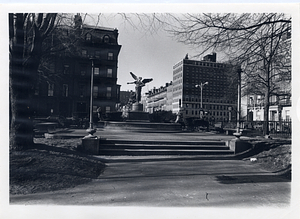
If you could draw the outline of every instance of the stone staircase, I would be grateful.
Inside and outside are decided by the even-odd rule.
[[[190,155],[188,156],[197,155],[233,155],[234,151],[230,150],[225,141],[213,141],[209,140],[205,141],[155,141],[123,140],[109,140],[101,139],[99,143],[99,155],[116,156],[138,156],[161,155]]]

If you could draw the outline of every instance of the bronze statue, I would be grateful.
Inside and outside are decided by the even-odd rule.
[[[135,84],[135,95],[137,103],[139,103],[141,100],[141,90],[144,85],[145,87],[145,84],[151,82],[153,79],[152,78],[148,79],[143,79],[142,81],[142,77],[138,77],[134,74],[131,72],[130,71],[131,76],[136,80],[133,82],[129,82],[126,84]]]

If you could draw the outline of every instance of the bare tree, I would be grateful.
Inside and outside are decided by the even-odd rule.
[[[80,53],[78,48],[78,44],[86,32],[82,33],[81,28],[86,19],[93,18],[93,26],[96,27],[99,25],[101,14],[92,17],[88,14],[83,14],[83,16],[77,16],[78,20],[75,19],[74,14],[62,13],[59,14],[55,13],[9,13],[9,39],[10,71],[10,147],[14,149],[23,149],[33,144],[33,124],[32,122],[33,112],[31,100],[34,93],[34,89],[37,83],[42,80],[54,82],[60,79],[60,75],[54,71],[53,62],[54,57],[61,53],[65,56],[73,56]],[[93,31],[93,28],[89,28],[89,31]]]
[[[55,25],[57,14],[51,14],[11,13],[9,15],[9,44],[10,66],[10,147],[20,149],[30,146],[33,142],[32,112],[30,100],[33,93],[33,81],[37,78],[37,74],[42,50],[42,44],[45,39],[52,31]]]
[[[275,13],[271,13],[251,14],[247,13],[241,14],[233,14],[230,13],[226,14],[165,14],[161,16],[153,15],[152,17],[155,22],[162,24],[167,31],[178,41],[202,50],[198,52],[198,56],[209,51],[221,52],[226,55],[227,59],[232,63],[241,66],[243,70],[242,77],[243,88],[247,88],[244,93],[260,94],[264,96],[264,121],[265,119],[264,132],[265,136],[269,134],[268,126],[269,116],[270,97],[275,95],[279,97],[282,95],[280,86],[284,81],[288,85],[291,79],[291,65],[290,56],[291,46],[289,38],[291,31],[291,17],[285,14]]]

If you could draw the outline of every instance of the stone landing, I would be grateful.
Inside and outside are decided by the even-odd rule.
[[[159,132],[181,132],[181,125],[176,123],[156,123],[146,122],[141,120],[139,121],[136,120],[134,121],[120,122],[106,121],[104,125],[105,130],[106,129],[123,130],[130,130],[140,132],[154,132],[152,133]]]

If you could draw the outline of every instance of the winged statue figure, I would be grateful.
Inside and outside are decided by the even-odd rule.
[[[129,84],[135,84],[135,93],[136,101],[139,102],[141,101],[141,91],[143,86],[145,86],[145,84],[150,82],[154,79],[151,78],[147,79],[142,79],[142,77],[139,77],[134,74],[135,73],[130,72],[130,73],[132,77],[135,81],[126,83]]]

